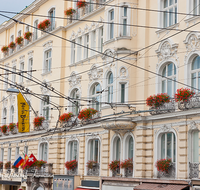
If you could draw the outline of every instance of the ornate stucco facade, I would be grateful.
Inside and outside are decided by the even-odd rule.
[[[76,9],[77,2],[52,0],[35,0],[32,4],[10,20],[0,25],[0,46],[7,45],[17,37],[28,31],[33,32],[30,41],[24,39],[23,44],[5,53],[0,52],[1,84],[1,95],[0,114],[1,124],[18,123],[17,112],[17,95],[6,93],[8,88],[17,87],[21,90],[33,109],[30,109],[30,132],[25,134],[14,132],[1,133],[0,140],[0,159],[4,164],[8,161],[14,162],[18,153],[24,152],[29,155],[33,153],[38,159],[44,159],[48,163],[43,171],[16,176],[11,176],[5,168],[1,171],[0,189],[6,190],[10,188],[17,189],[21,186],[24,190],[49,189],[56,188],[65,179],[73,181],[73,188],[90,186],[89,189],[132,189],[141,184],[157,184],[167,186],[174,184],[177,189],[191,189],[200,186],[199,177],[199,159],[200,100],[198,96],[200,69],[199,59],[200,49],[199,17],[194,16],[200,14],[193,0],[132,0],[90,1],[85,8]],[[57,122],[61,113],[72,112],[77,115],[79,111],[87,107],[93,107],[99,111],[91,121],[82,122],[74,116],[70,122],[64,124]],[[163,92],[168,93],[172,98],[171,102],[158,109],[149,111],[145,101],[148,96]],[[182,104],[175,102],[173,98],[176,90],[182,88],[194,88],[196,94],[188,104]],[[116,171],[114,178],[112,171],[108,169],[108,164],[114,160],[122,161],[132,157],[133,163],[133,170],[126,171],[122,169]],[[166,175],[157,171],[155,164],[158,159],[169,157],[172,161],[170,172]],[[48,16],[51,21],[51,25],[45,32],[36,29],[37,24],[47,18],[41,16]],[[68,172],[63,163],[76,158],[78,165],[77,170]],[[46,122],[36,130],[33,125],[33,119],[37,116],[45,116]],[[63,12],[70,7],[74,7],[77,12],[72,16],[67,17]],[[89,160],[93,160],[97,162],[91,170],[86,167]],[[166,15],[164,11],[174,12]],[[14,170],[10,171],[14,175]]]

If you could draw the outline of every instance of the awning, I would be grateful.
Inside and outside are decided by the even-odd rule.
[[[134,190],[162,190],[160,189],[165,190],[182,190],[189,186],[190,185],[181,185],[165,184],[156,184],[144,183],[134,188]]]
[[[12,181],[4,180],[0,180],[0,184],[13,185],[21,185],[21,182],[19,181]]]

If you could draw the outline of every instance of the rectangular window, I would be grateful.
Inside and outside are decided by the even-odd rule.
[[[22,30],[18,31],[18,37],[22,36],[21,35],[21,31]]]
[[[12,81],[14,85],[16,82],[16,74],[13,73],[12,76]],[[16,66],[13,66],[12,71],[15,72],[16,72]]]
[[[85,47],[86,45],[85,52],[85,58],[88,58],[89,54],[89,49],[88,51],[89,45],[89,34],[86,34],[85,37]]]
[[[1,160],[3,163],[4,159],[4,148],[1,148]]]
[[[125,84],[121,84],[121,103],[124,103],[125,101]]]
[[[24,62],[23,62],[21,64],[20,62],[20,67],[21,75],[20,73],[19,83],[22,83],[24,80]]]
[[[47,152],[48,154],[47,150],[48,152],[47,147],[47,143],[44,143],[40,145],[41,150],[40,154],[41,152],[40,156],[41,154],[40,159],[46,161],[47,161]]]
[[[19,153],[19,147],[16,147],[15,158],[16,159],[18,157]]]
[[[9,71],[5,70],[5,78],[4,89],[7,89],[8,87],[8,76],[9,78],[8,72]],[[7,69],[8,69],[7,65],[6,68]]]
[[[99,42],[100,52],[103,52],[103,28],[102,26],[99,30]]]
[[[42,102],[42,112],[43,118],[44,116],[46,120],[49,120],[49,113],[50,107],[49,100],[49,96],[44,96]]]
[[[111,10],[109,13],[109,24],[110,22],[109,27],[109,38],[112,39],[113,39],[114,35],[114,10]]]
[[[199,132],[197,131],[193,131],[192,134],[192,162],[200,163],[199,162]]]
[[[28,76],[31,80],[32,79],[32,75],[33,65],[33,58],[30,58],[29,61],[28,65],[28,69],[29,73],[28,71]]]
[[[45,59],[44,62],[44,73],[50,72],[51,71],[52,57],[52,50],[51,49],[47,51],[45,51],[44,58]]]
[[[75,58],[76,52],[75,48],[76,48],[75,40],[73,40],[71,44],[71,64],[75,63]]]
[[[38,39],[38,28],[37,30],[38,25],[38,21],[37,19],[34,23],[34,28],[35,26],[34,31],[33,37],[35,41],[36,40]]]
[[[24,148],[24,152],[27,156],[28,154],[28,146],[25,146]]]
[[[29,44],[29,40],[25,40],[25,44],[28,45]],[[30,31],[29,30],[29,26],[26,27],[26,32]]]
[[[195,15],[199,15],[200,13],[200,8],[199,3],[200,5],[200,0],[193,0],[192,4],[193,3],[192,9],[193,11],[194,16]]]
[[[91,45],[92,49],[96,50],[96,30],[95,30],[93,31],[92,32],[92,36]],[[91,51],[91,55],[95,55],[96,52],[95,51]]]
[[[72,141],[70,144],[70,160],[76,160],[77,158],[77,141]]]
[[[10,43],[13,42],[14,42],[14,36],[13,34],[10,38]],[[12,49],[10,49],[10,50],[11,55],[14,51],[14,48]]]
[[[8,148],[8,157],[7,161],[11,161],[11,155],[12,149],[10,148]]]
[[[123,31],[123,36],[127,36],[127,7],[123,7],[123,13],[122,17]]]
[[[51,25],[50,27],[51,31],[55,29],[55,9],[52,9],[49,13],[49,14]]]
[[[82,57],[82,46],[77,45],[77,61],[80,61]],[[82,37],[79,37],[78,40],[78,44],[82,45]]]

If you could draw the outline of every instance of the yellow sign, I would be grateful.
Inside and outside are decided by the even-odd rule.
[[[21,93],[19,93],[17,97],[18,101],[18,131],[22,133],[29,132],[29,106],[28,104]]]

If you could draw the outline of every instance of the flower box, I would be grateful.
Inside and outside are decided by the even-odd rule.
[[[113,160],[115,161],[111,161],[109,165],[108,164],[110,171],[111,169],[112,173],[113,177],[120,174],[120,161],[118,160]]]
[[[65,163],[65,167],[68,169],[66,170],[73,170],[77,168],[78,164],[79,163],[75,160],[70,160],[72,161],[68,161]]]
[[[22,45],[22,43],[24,39],[20,36],[19,38],[18,36],[15,40],[16,44],[21,45]]]
[[[34,127],[35,128],[40,128],[38,127],[42,126],[42,124],[45,119],[44,117],[36,117],[36,119],[35,117],[33,121]]]
[[[97,161],[89,160],[86,165],[88,169],[87,174],[87,175],[94,176],[98,176],[99,174],[99,163]]]
[[[0,161],[0,169],[3,169],[3,163],[4,162]]]
[[[5,163],[5,169],[11,169],[11,162],[9,161]]]
[[[78,116],[79,119],[82,120],[86,120],[91,119],[93,115],[95,115],[98,111],[92,108],[86,108],[82,110],[81,110]]]
[[[146,105],[151,107],[153,108],[157,108],[161,106],[165,103],[169,103],[170,101],[170,96],[165,93],[161,93],[161,94],[154,95],[147,98],[146,101]]]
[[[42,30],[46,30],[50,25],[51,23],[49,19],[45,19],[45,20],[40,22],[37,27],[38,27],[38,29]]]
[[[8,46],[3,46],[1,49],[1,50],[3,53],[7,53],[8,51]]]
[[[178,102],[183,101],[181,102],[186,102],[191,98],[194,96],[195,92],[192,90],[185,88],[186,89],[182,88],[180,89],[178,89],[176,94],[175,95],[175,101]]]
[[[87,4],[85,0],[79,0],[76,5],[77,5],[78,8],[81,8],[86,6]]]
[[[72,8],[70,8],[65,11],[65,15],[70,16],[74,14],[75,12],[76,14],[76,10]]]
[[[14,49],[16,46],[17,45],[13,42],[12,42],[7,46],[11,49]]]
[[[32,35],[32,33],[28,31],[29,32],[25,32],[24,35],[24,39],[29,40],[30,42]]]
[[[3,125],[1,128],[1,132],[5,135],[6,134],[8,130],[8,126],[7,125]]]
[[[123,168],[125,171],[125,175],[126,177],[134,175],[133,174],[133,160],[131,159],[127,159],[123,161],[123,163],[122,161],[120,165],[122,169]]]
[[[15,123],[10,123],[8,127],[8,128],[10,132],[11,130],[12,134],[17,126]]]
[[[157,160],[156,164],[155,165],[157,169],[159,172],[163,172],[168,173],[169,168],[172,162],[171,159],[166,158],[168,159],[163,159]]]
[[[69,121],[69,120],[73,115],[73,113],[71,112],[67,113],[65,113],[60,116],[59,119],[61,122],[65,122]]]

